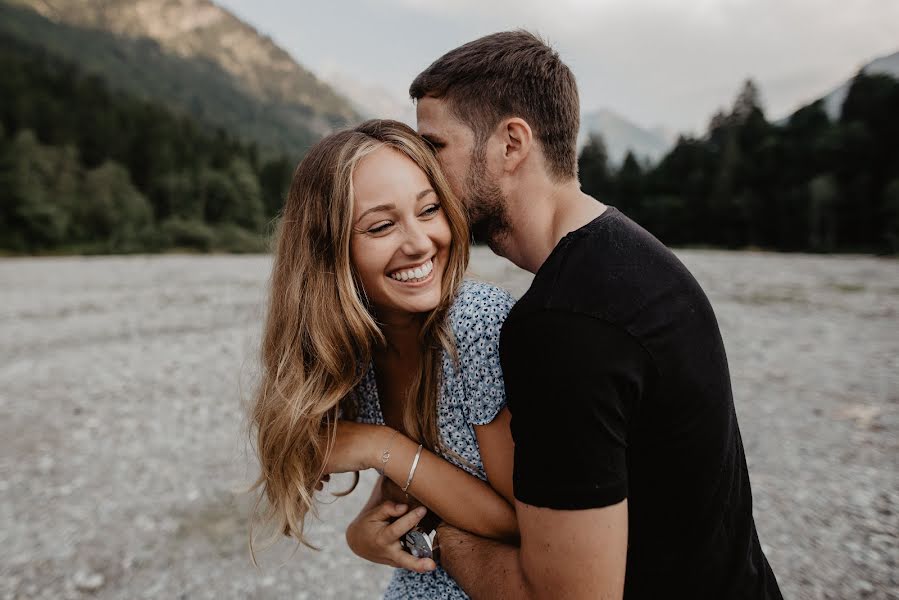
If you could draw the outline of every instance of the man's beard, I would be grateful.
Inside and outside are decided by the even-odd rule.
[[[486,156],[485,147],[473,151],[469,171],[465,183],[465,196],[463,200],[469,214],[471,232],[475,243],[485,243],[496,253],[501,246],[501,241],[510,233],[511,225],[507,210],[507,204],[501,189],[489,176],[486,169]]]

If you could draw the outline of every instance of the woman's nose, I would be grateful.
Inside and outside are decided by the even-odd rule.
[[[431,240],[427,233],[426,229],[419,222],[405,228],[405,237],[402,250],[409,255],[415,255],[424,254],[430,251],[433,245]]]

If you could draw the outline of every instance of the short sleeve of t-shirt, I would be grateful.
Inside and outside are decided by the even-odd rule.
[[[512,418],[511,427],[515,445],[513,478],[515,498],[525,503],[546,508],[578,510],[612,505],[627,497],[628,487],[626,458],[628,422],[637,409],[652,368],[649,356],[639,343],[622,328],[590,316],[568,311],[542,310],[508,322],[502,333],[502,365]]]
[[[512,296],[502,289],[491,285],[472,281],[466,281],[454,309],[453,319],[457,345],[468,422],[473,425],[484,425],[493,421],[506,404],[506,399],[499,353],[499,339],[502,325],[514,303]]]

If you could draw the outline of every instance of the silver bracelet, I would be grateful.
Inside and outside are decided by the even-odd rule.
[[[423,447],[423,445],[419,444],[418,448],[413,461],[409,474],[408,478],[405,485],[402,489],[403,492],[406,493],[411,484],[418,464]]]

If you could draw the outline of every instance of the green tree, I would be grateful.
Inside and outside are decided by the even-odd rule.
[[[578,172],[582,190],[586,193],[600,200],[614,201],[609,197],[613,191],[613,179],[609,169],[607,148],[601,134],[595,132],[591,132],[578,158]]]
[[[264,163],[259,171],[259,180],[262,193],[265,215],[269,219],[275,217],[283,207],[290,184],[293,170],[296,163],[282,156],[270,160]]]
[[[246,160],[241,158],[233,158],[229,166],[228,171],[239,201],[234,205],[231,213],[227,216],[226,220],[252,231],[257,231],[261,228],[264,218],[265,209],[263,203],[261,186],[250,163]]]
[[[215,224],[227,222],[236,211],[235,207],[240,201],[239,195],[228,173],[221,170],[210,168],[205,168],[200,171],[198,182],[198,190],[203,208],[203,220],[208,223]]]
[[[884,193],[884,236],[886,243],[886,250],[892,253],[899,253],[899,176],[890,182],[887,186]]]
[[[629,151],[626,155],[621,167],[616,174],[615,183],[615,198],[618,208],[628,215],[637,220],[641,220],[644,191],[643,169],[633,153]]]
[[[152,183],[149,195],[156,221],[161,222],[171,217],[176,217],[191,220],[203,219],[204,208],[197,181],[197,173],[185,170],[167,173],[157,177]]]
[[[744,81],[744,83],[734,102],[730,116],[730,123],[736,125],[742,125],[757,112],[762,112],[762,105],[760,92],[756,83],[751,78]]]
[[[808,230],[809,234],[808,243],[809,248],[815,251],[827,252],[835,249],[836,237],[836,217],[835,210],[838,202],[839,190],[837,182],[833,175],[828,174],[817,176],[808,183],[809,201],[809,223]]]
[[[84,230],[90,233],[94,241],[106,241],[109,250],[118,251],[128,251],[138,248],[140,235],[152,224],[152,210],[148,202],[132,183],[127,170],[123,166],[108,160],[100,166],[88,172],[85,177],[82,196],[83,202],[78,213],[78,218]]]
[[[843,236],[849,246],[874,250],[886,244],[885,222],[886,188],[899,171],[899,81],[887,75],[869,75],[862,72],[854,78],[842,107],[840,126],[843,138],[844,158],[838,176],[847,196],[852,202],[851,211],[843,222]]]
[[[5,232],[5,247],[22,251],[30,251],[51,248],[64,242],[71,220],[69,188],[70,176],[78,164],[71,164],[73,152],[42,146],[31,130],[24,130],[8,145],[0,158],[0,216],[0,226]]]

